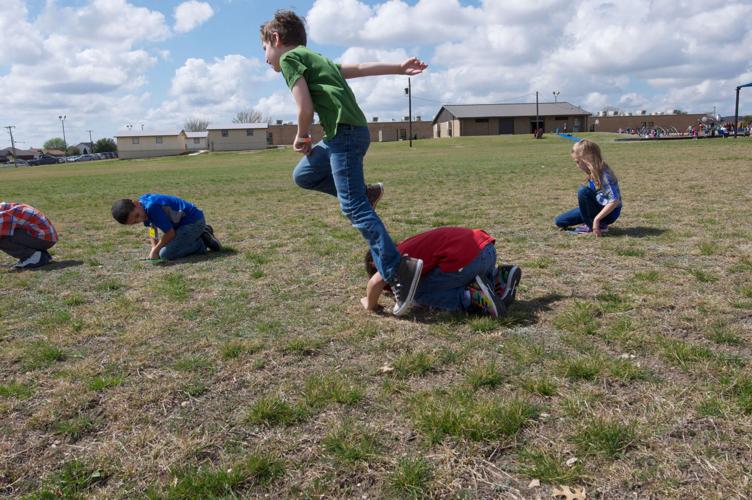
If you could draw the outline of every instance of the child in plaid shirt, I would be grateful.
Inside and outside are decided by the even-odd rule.
[[[47,252],[58,240],[57,231],[45,215],[33,207],[22,203],[0,202],[0,250],[19,260],[14,267],[19,269],[40,267],[49,263],[53,257]]]

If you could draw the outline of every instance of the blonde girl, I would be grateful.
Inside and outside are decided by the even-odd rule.
[[[578,191],[578,207],[562,213],[555,218],[555,224],[563,229],[575,226],[574,232],[580,234],[594,233],[598,238],[607,230],[608,226],[614,223],[620,215],[622,206],[622,199],[617,177],[611,168],[604,162],[599,146],[586,138],[574,144],[571,154],[572,158],[580,169],[587,175],[587,184],[581,186]]]

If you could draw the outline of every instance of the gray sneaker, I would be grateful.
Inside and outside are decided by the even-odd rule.
[[[375,184],[368,184],[366,187],[366,192],[368,200],[374,210],[377,204],[382,197],[384,193],[384,184],[380,182]]]
[[[39,267],[45,265],[50,261],[45,257],[46,252],[44,253],[41,251],[35,251],[33,254],[25,259],[21,259],[13,266],[17,269],[26,269]]]
[[[394,316],[403,316],[411,307],[421,274],[424,261],[407,256],[403,256],[400,262],[395,281],[390,284],[396,302],[393,311]]]
[[[204,243],[206,247],[212,251],[220,251],[222,248],[221,244],[218,239],[214,236],[214,232],[212,226],[207,224],[202,234],[201,233],[201,238]]]

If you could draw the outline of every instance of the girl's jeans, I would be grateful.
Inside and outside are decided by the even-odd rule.
[[[331,139],[326,139],[316,144],[309,155],[303,157],[295,168],[293,174],[293,180],[300,187],[329,194],[338,198],[342,212],[348,217],[354,227],[359,230],[369,246],[377,269],[386,282],[393,284],[401,258],[399,252],[381,220],[368,201],[363,171],[363,159],[370,144],[370,135],[368,127],[340,124],[337,129],[337,134]]]
[[[585,224],[592,229],[594,219],[603,207],[597,202],[596,195],[596,190],[584,185],[579,188],[577,195],[579,207],[562,213],[555,218],[555,225],[561,228]],[[619,216],[621,211],[621,204],[605,217],[602,221],[604,225],[609,225],[615,222]]]

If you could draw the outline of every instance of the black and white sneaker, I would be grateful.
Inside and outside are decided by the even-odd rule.
[[[423,261],[419,259],[403,256],[400,262],[395,281],[390,284],[396,301],[393,311],[394,316],[403,316],[411,307],[420,278],[423,266]]]
[[[49,261],[45,254],[50,255],[45,252],[39,251],[35,251],[32,255],[25,259],[21,259],[13,266],[17,269],[27,269],[39,267],[44,265],[48,263]]]
[[[384,193],[384,184],[380,182],[375,184],[368,184],[366,187],[366,192],[368,200],[374,210],[377,204],[382,197]]]
[[[516,298],[516,289],[521,279],[522,273],[521,269],[515,265],[498,265],[494,286],[495,290],[507,308],[513,303]]]
[[[214,232],[212,226],[207,224],[201,236],[201,238],[204,243],[206,247],[212,251],[220,251],[222,248],[221,244],[218,239],[214,236]]]

